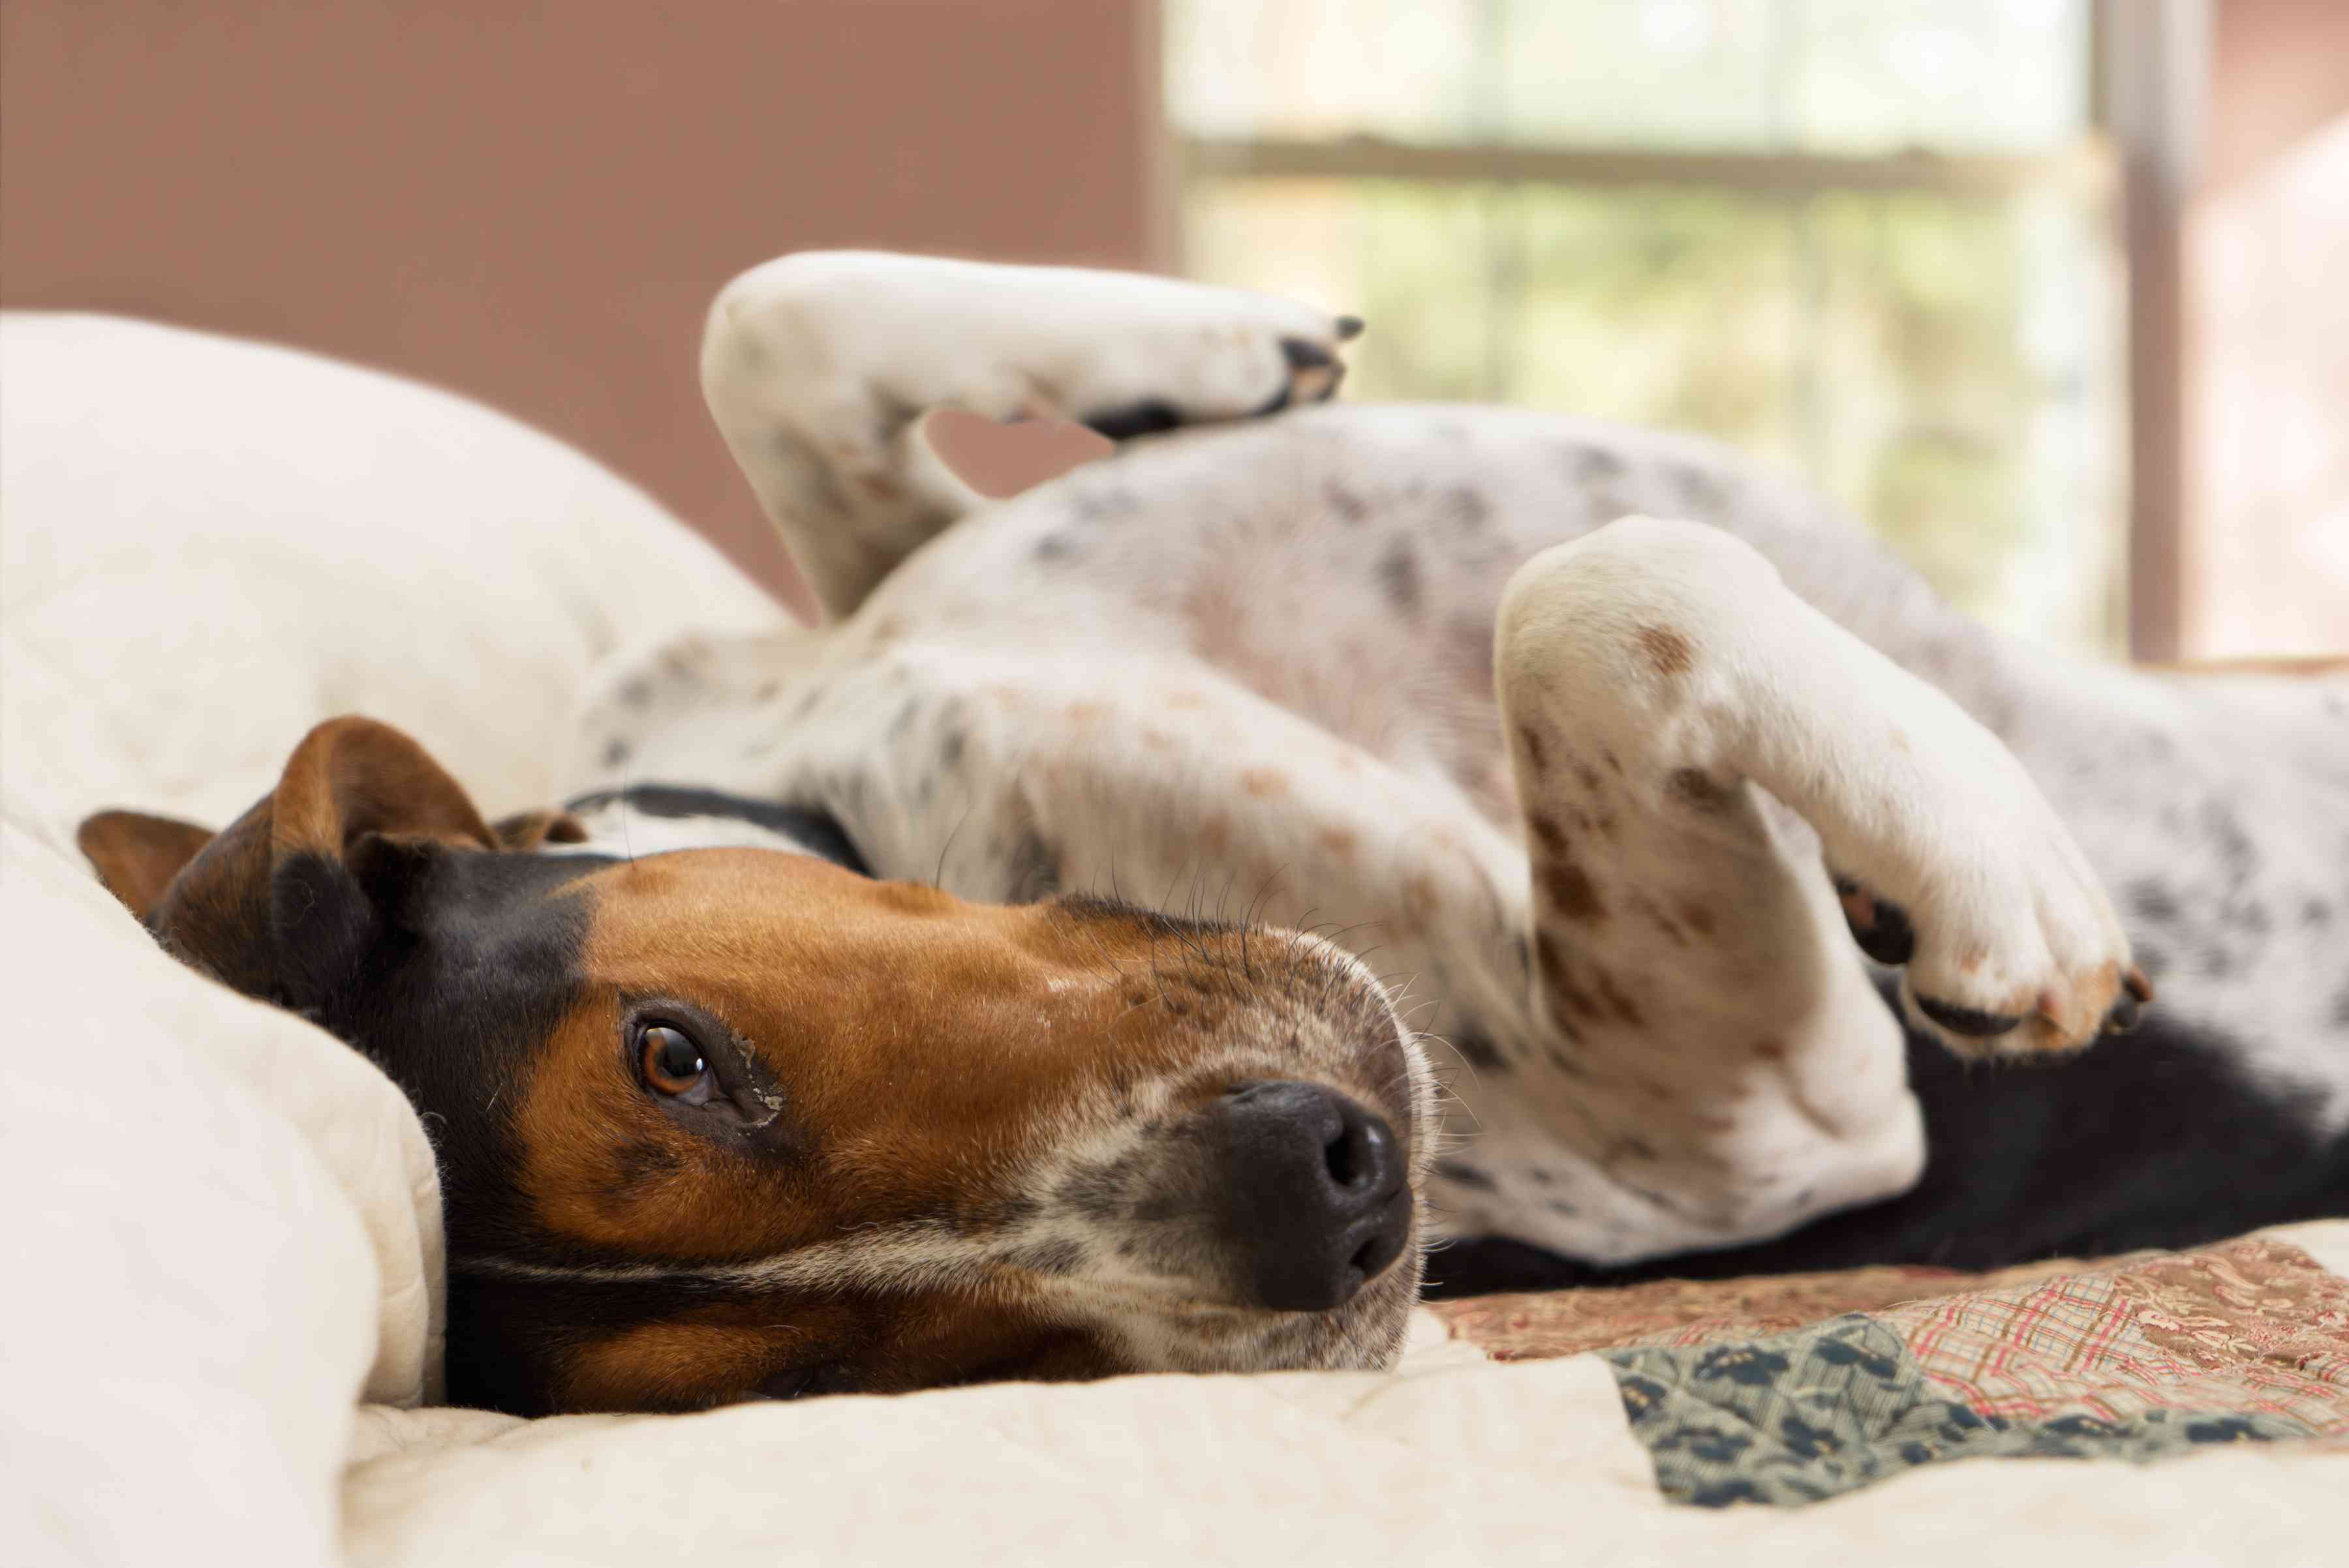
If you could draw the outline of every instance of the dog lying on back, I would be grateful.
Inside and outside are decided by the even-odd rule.
[[[693,1407],[742,1397],[1164,1368],[1382,1366],[1396,1355],[1428,1238],[1445,1290],[1904,1261],[1970,1265],[2187,1242],[2349,1204],[2349,691],[2340,680],[2203,685],[2063,663],[1967,623],[1818,502],[1704,444],[1547,417],[1462,409],[1323,410],[1357,322],[1263,297],[1143,278],[861,255],[808,255],[748,273],[712,308],[702,379],[721,431],[823,603],[825,624],[739,642],[693,639],[611,675],[582,730],[589,764],[645,783],[492,828],[412,742],[364,721],[336,721],[302,742],[274,796],[220,836],[119,813],[86,824],[85,849],[168,946],[233,986],[305,1011],[383,1064],[437,1121],[450,1210],[451,1395],[514,1410]],[[1127,449],[1008,503],[985,504],[931,450],[923,413],[1078,416]],[[1404,1025],[1365,957],[1421,1001]],[[1440,1118],[1426,1051],[1450,1064]]]

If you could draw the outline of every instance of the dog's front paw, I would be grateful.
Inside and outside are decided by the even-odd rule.
[[[2021,767],[1987,732],[1977,732],[1983,746],[1966,746],[1970,788],[1943,794],[1914,817],[1914,829],[1868,857],[1876,864],[1844,864],[1830,852],[1830,875],[1860,951],[1900,971],[1900,1002],[1912,1025],[1964,1056],[2048,1056],[2133,1029],[2155,990],[2130,959],[2127,937],[2095,871]]]
[[[2136,1027],[2152,985],[2131,960],[2127,940],[2102,888],[2068,837],[2051,823],[2002,843],[1981,845],[1981,854],[1924,872],[1905,899],[1896,901],[1857,876],[1834,872],[1835,887],[1854,938],[1872,960],[1902,969],[1899,997],[1911,1025],[1967,1057],[2025,1057],[2062,1054]]]

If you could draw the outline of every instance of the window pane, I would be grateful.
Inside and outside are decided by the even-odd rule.
[[[1475,399],[1704,431],[1801,472],[1855,511],[1961,606],[2044,642],[2104,650],[2118,643],[2119,292],[2103,212],[2064,191],[1999,200],[1899,191],[1792,197],[1715,188],[1518,187],[1205,178],[1191,182],[1185,206],[1189,271],[1202,277],[1271,289],[1367,317],[1348,394],[1365,399]]]
[[[1858,152],[1922,146],[1954,151],[2031,151],[2063,145],[2086,128],[2088,0],[1166,0],[1170,116],[1179,130],[1197,135],[1308,138],[1368,133],[1413,141],[1476,140]]]

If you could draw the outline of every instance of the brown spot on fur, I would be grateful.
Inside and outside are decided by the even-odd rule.
[[[1567,844],[1565,834],[1555,820],[1544,815],[1536,814],[1529,820],[1529,825],[1544,851],[1552,856],[1562,856],[1566,853]]]
[[[1587,1019],[1597,1016],[1597,1008],[1588,994],[1576,985],[1569,972],[1563,952],[1548,932],[1543,931],[1537,936],[1537,951],[1545,984],[1552,997],[1566,1012]]]
[[[1175,743],[1174,739],[1169,732],[1153,726],[1145,726],[1142,732],[1144,744],[1154,750],[1172,750]]]
[[[1606,1006],[1625,1024],[1637,1028],[1644,1025],[1644,1014],[1638,1003],[1617,986],[1610,974],[1603,970],[1594,971],[1594,984]]]
[[[1784,1043],[1775,1039],[1766,1039],[1755,1044],[1753,1049],[1754,1055],[1758,1058],[1770,1061],[1782,1061],[1786,1058],[1787,1051]]]
[[[1692,649],[1687,639],[1677,632],[1666,628],[1641,628],[1637,634],[1637,639],[1651,665],[1658,675],[1669,678],[1685,674],[1692,666]]]
[[[1357,835],[1352,829],[1341,826],[1330,826],[1323,829],[1319,836],[1319,840],[1323,848],[1332,855],[1341,858],[1351,858],[1358,842]]]
[[[892,504],[903,499],[903,491],[897,483],[884,474],[867,473],[860,476],[860,485],[873,501],[885,504]]]
[[[1700,769],[1683,768],[1670,773],[1666,781],[1667,791],[1677,801],[1696,810],[1716,813],[1726,809],[1732,798],[1731,792]]]
[[[1097,724],[1107,717],[1108,706],[1101,701],[1081,701],[1069,704],[1065,713],[1071,723],[1082,727]]]
[[[1185,690],[1170,692],[1165,699],[1165,707],[1175,710],[1193,710],[1203,709],[1207,705],[1206,699],[1200,693]]]
[[[1631,904],[1633,910],[1677,945],[1685,948],[1690,944],[1683,928],[1654,901],[1642,895],[1634,895]]]
[[[1220,854],[1229,847],[1231,824],[1227,818],[1219,815],[1208,818],[1201,826],[1199,833],[1201,843],[1210,853]]]
[[[1275,769],[1264,767],[1245,769],[1239,776],[1243,788],[1247,794],[1257,799],[1269,799],[1286,795],[1290,787],[1285,774]]]
[[[1679,907],[1680,919],[1692,930],[1701,936],[1710,937],[1717,933],[1717,923],[1712,912],[1701,905],[1684,900]]]
[[[1538,778],[1546,767],[1543,743],[1536,731],[1529,726],[1521,726],[1518,730],[1519,740],[1532,772]]]
[[[1558,858],[1549,861],[1541,870],[1542,884],[1553,908],[1568,919],[1588,924],[1599,923],[1608,917],[1605,904],[1588,876],[1569,859]]]

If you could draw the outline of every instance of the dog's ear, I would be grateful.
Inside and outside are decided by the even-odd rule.
[[[311,731],[296,747],[272,794],[204,845],[150,905],[147,921],[168,946],[238,990],[301,1008],[316,1007],[353,974],[370,949],[398,924],[409,889],[442,852],[494,850],[500,844],[460,785],[411,739],[388,726],[356,717],[332,720]]]
[[[211,830],[176,819],[122,810],[110,810],[93,815],[78,826],[76,843],[97,871],[104,886],[140,919],[145,919],[180,873],[215,836]]]

